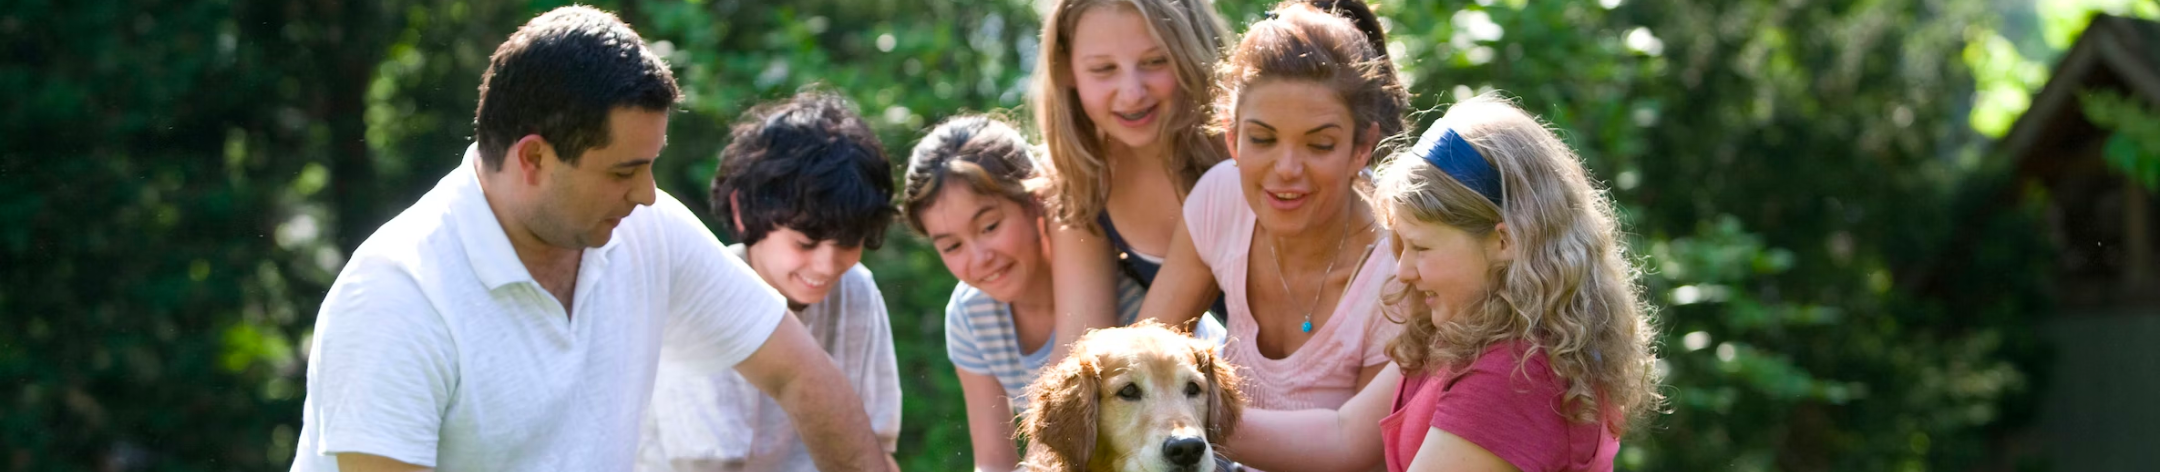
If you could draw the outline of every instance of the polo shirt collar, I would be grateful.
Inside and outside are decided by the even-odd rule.
[[[514,283],[535,281],[518,257],[500,222],[491,209],[478,179],[477,143],[468,147],[461,163],[445,180],[453,189],[449,210],[452,220],[458,227],[457,233],[466,255],[479,280],[490,290]]]

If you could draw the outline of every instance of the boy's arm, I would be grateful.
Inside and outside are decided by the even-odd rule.
[[[847,277],[860,279],[860,289],[854,295],[861,298],[855,305],[863,308],[860,313],[849,313],[841,315],[852,317],[852,321],[843,324],[854,326],[858,333],[854,337],[862,345],[858,351],[859,378],[856,382],[872,427],[882,449],[890,456],[896,451],[898,437],[902,427],[902,400],[904,394],[901,390],[891,320],[880,290],[876,287],[874,278],[867,269],[858,266],[850,271]]]

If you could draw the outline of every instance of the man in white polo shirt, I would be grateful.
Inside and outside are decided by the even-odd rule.
[[[784,299],[725,249],[685,206],[655,188],[651,165],[664,146],[668,113],[680,94],[665,63],[646,48],[639,36],[611,14],[587,7],[564,7],[534,18],[497,49],[483,78],[476,120],[477,141],[459,165],[418,201],[368,238],[341,272],[320,309],[310,355],[303,426],[294,471],[455,470],[627,470],[633,465],[642,412],[647,406],[659,360],[714,372],[732,368],[783,405],[822,470],[881,470],[887,464],[855,392],[802,325],[786,315]]]

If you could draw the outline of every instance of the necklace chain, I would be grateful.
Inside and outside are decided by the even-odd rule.
[[[1301,327],[1301,331],[1308,333],[1312,332],[1313,328],[1311,317],[1313,311],[1317,306],[1318,301],[1326,291],[1326,283],[1331,276],[1333,268],[1340,259],[1340,252],[1346,245],[1348,238],[1357,231],[1346,231],[1339,240],[1337,248],[1330,254],[1329,263],[1324,271],[1319,285],[1310,301],[1305,305]],[[1270,247],[1277,267],[1278,279],[1284,290],[1284,295],[1294,301],[1295,296],[1287,282],[1287,274],[1283,267],[1282,259],[1279,247],[1279,237],[1270,236]]]

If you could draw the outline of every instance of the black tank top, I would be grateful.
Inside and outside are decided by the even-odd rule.
[[[1098,216],[1098,222],[1111,242],[1118,258],[1117,265],[1122,273],[1137,282],[1145,289],[1151,289],[1152,283],[1160,272],[1161,264],[1149,261],[1139,255],[1117,230],[1105,211]],[[1210,313],[1227,328],[1228,324],[1226,301],[1221,294],[1210,307]]]

